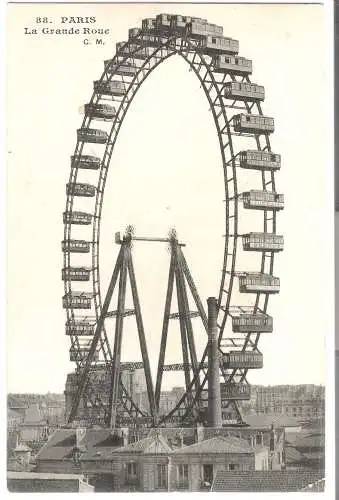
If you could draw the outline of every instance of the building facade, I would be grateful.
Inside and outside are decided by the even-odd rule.
[[[303,385],[257,386],[251,386],[251,397],[249,401],[242,404],[242,408],[245,416],[251,413],[260,414],[271,413],[282,414],[303,420],[324,418],[325,412],[325,387],[308,384]]]

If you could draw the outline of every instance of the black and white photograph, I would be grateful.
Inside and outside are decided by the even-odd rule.
[[[326,58],[328,16],[324,4],[242,3],[81,3],[9,3],[7,12],[6,127],[6,321],[7,485],[8,492],[47,493],[211,492],[216,493],[328,493],[333,485],[326,453],[329,439],[327,413],[329,363],[326,349],[334,339],[333,258],[333,171],[330,159],[332,124],[327,111],[333,72]]]

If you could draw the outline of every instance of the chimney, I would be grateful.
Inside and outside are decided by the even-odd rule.
[[[274,451],[276,447],[276,432],[273,424],[271,424],[270,437],[270,451]]]
[[[127,428],[122,428],[123,445],[123,446],[127,446],[129,443],[129,429]]]
[[[217,325],[217,300],[214,296],[207,299],[208,307],[208,427],[222,427],[221,399],[219,368],[218,332]]]
[[[76,447],[79,447],[83,444],[83,440],[86,434],[86,428],[81,428],[77,427],[75,430],[76,436]]]
[[[197,425],[197,442],[200,442],[204,440],[204,427],[201,425]]]

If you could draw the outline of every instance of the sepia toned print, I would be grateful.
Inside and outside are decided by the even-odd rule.
[[[9,233],[10,261],[9,343],[7,479],[9,491],[110,492],[280,492],[325,491],[324,319],[311,314],[313,300],[327,312],[323,295],[325,251],[313,237],[313,229],[325,210],[324,171],[320,165],[325,132],[302,113],[313,90],[299,87],[304,78],[299,61],[319,60],[313,79],[318,89],[324,88],[322,6],[271,6],[247,5],[79,5],[52,6],[12,6],[9,51],[9,206],[13,208]],[[30,121],[31,138],[18,150],[15,142],[22,130],[15,124],[14,94],[21,85],[13,71],[19,55],[18,39],[27,41],[25,52],[39,71],[29,77],[42,108]],[[13,266],[14,258],[22,253],[18,239],[26,234],[37,277],[29,290],[41,297],[42,310],[24,308],[20,319],[14,313],[25,271]],[[43,359],[24,382],[14,375],[14,352],[26,354],[14,344],[20,339],[20,321],[27,326],[36,359]],[[41,218],[14,231],[14,224],[26,203],[30,212]],[[313,37],[300,38],[302,18],[306,10],[313,28]],[[294,14],[293,20],[287,32],[269,18]],[[32,168],[21,178],[23,155]],[[307,258],[301,248],[312,240]],[[300,221],[297,232],[293,223],[297,214]],[[318,168],[306,185],[303,179]],[[39,247],[48,248],[42,260]],[[318,271],[310,276],[310,262]],[[277,70],[287,73],[280,79]]]

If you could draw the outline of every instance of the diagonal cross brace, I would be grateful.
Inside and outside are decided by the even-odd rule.
[[[122,262],[123,252],[123,246],[120,250],[112,276],[101,312],[100,316],[97,323],[91,346],[83,368],[77,392],[74,399],[70,413],[68,417],[68,423],[72,422],[76,416],[81,398],[83,395],[90,369],[98,343],[99,342],[102,329],[116,283]]]

